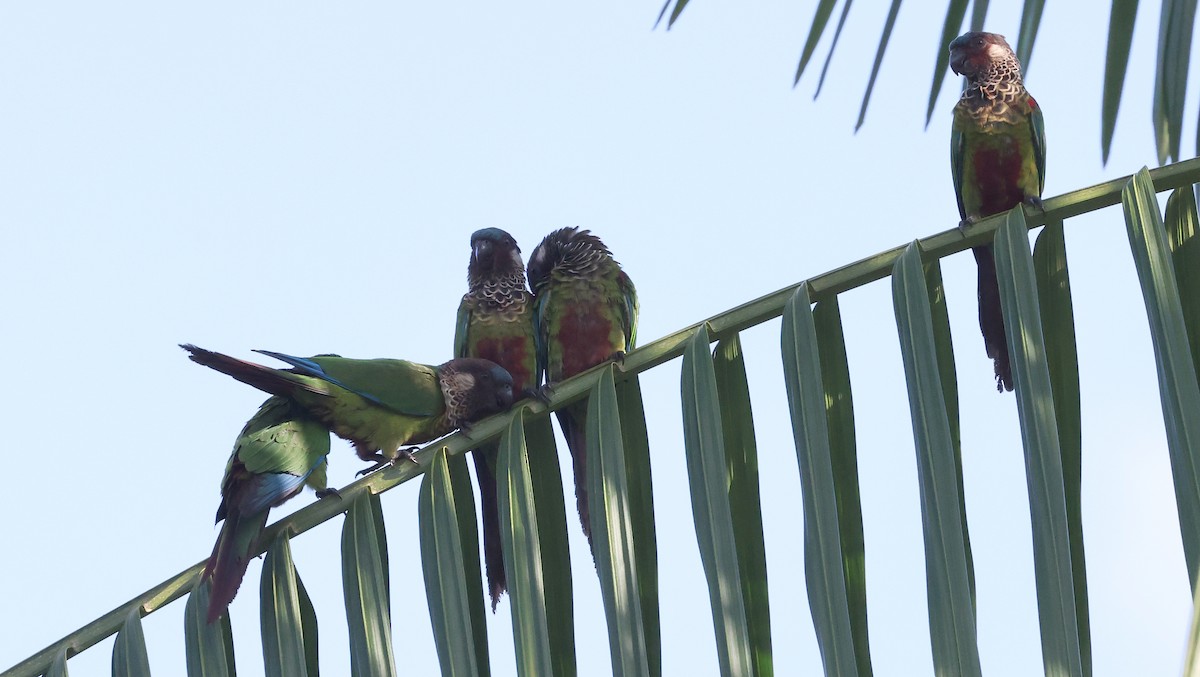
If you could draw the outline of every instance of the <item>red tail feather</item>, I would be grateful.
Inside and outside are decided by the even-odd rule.
[[[266,523],[268,511],[263,511],[244,519],[236,509],[231,507],[227,513],[216,544],[202,574],[202,578],[212,578],[212,586],[207,618],[210,624],[222,616],[237,593],[248,566],[250,556]]]
[[[589,548],[594,552],[590,521],[590,512],[587,485],[586,402],[581,402],[555,412],[572,457],[578,511],[583,531],[588,540]]]
[[[993,359],[998,391],[1013,391],[1013,383],[1009,354],[994,260],[991,247],[977,247],[973,249],[978,265],[978,293],[980,326],[984,338],[987,355]]]

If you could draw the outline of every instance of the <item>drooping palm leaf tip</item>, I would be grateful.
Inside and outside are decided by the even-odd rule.
[[[455,358],[482,358],[497,363],[511,374],[515,393],[526,396],[537,386],[536,371],[537,362],[534,334],[534,302],[526,284],[525,270],[519,247],[512,236],[497,227],[476,231],[471,237],[471,254],[468,266],[468,289],[458,308],[454,348]],[[492,442],[472,451],[479,487],[483,528],[484,558],[493,612],[507,586],[501,546],[496,478],[499,442]]]
[[[982,32],[968,32],[950,43],[950,64],[955,73],[967,77],[966,87],[953,112],[952,137],[952,173],[962,227],[968,226],[984,217],[1004,212],[1025,203],[1040,209],[1044,179],[1046,144],[1041,109],[1023,85],[1020,63],[1003,36]],[[1013,390],[1013,382],[992,247],[985,245],[973,249],[978,268],[979,319],[987,354],[993,361],[998,390]]]
[[[270,510],[300,492],[305,483],[321,492],[325,490],[325,459],[329,450],[329,431],[353,443],[360,459],[376,462],[373,469],[408,455],[402,446],[428,442],[476,420],[509,408],[513,399],[511,375],[497,364],[481,359],[455,359],[437,367],[392,359],[357,360],[327,355],[304,358],[257,350],[292,365],[292,369],[275,369],[185,344],[191,359],[273,395],[243,429],[236,442],[222,482],[222,501],[216,521],[226,520],[203,575],[213,579],[213,590],[207,617],[210,623],[220,617],[235,596]]]
[[[539,377],[543,375],[548,386],[609,360],[620,358],[635,346],[638,303],[634,285],[600,239],[587,230],[570,227],[557,230],[546,236],[530,256],[527,276],[535,297],[535,318]],[[578,510],[584,532],[592,546],[587,494],[586,401],[579,401],[557,411],[556,415],[572,456]]]

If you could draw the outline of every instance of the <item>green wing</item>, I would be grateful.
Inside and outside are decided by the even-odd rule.
[[[951,167],[954,187],[960,218],[964,220],[967,218],[963,200],[963,170],[965,151],[965,136],[955,123],[952,128],[951,141]]]
[[[625,332],[626,352],[632,350],[636,344],[637,325],[639,312],[639,303],[635,287],[628,275],[621,271],[617,277],[618,288],[621,293],[623,302],[622,311],[622,319]]]
[[[435,416],[444,410],[444,402],[435,367],[397,359],[379,359],[363,360],[334,357],[312,358],[334,382],[351,391],[399,413],[414,416]]]
[[[321,355],[308,358],[301,358],[266,350],[257,351],[293,365],[295,373],[335,385],[361,397],[374,404],[404,415],[416,417],[436,416],[443,411],[445,405],[436,367],[395,359],[375,359],[365,360],[344,358],[331,355]]]
[[[465,297],[459,304],[457,313],[453,355],[456,358],[462,358],[469,357],[468,353],[469,349],[469,338],[468,334],[471,316],[471,311],[469,306]]]
[[[1031,96],[1029,100],[1031,110],[1030,121],[1033,149],[1038,173],[1039,185],[1038,195],[1041,195],[1044,189],[1045,177],[1046,141],[1044,123],[1041,108]]]
[[[230,463],[231,468],[236,458],[251,474],[285,473],[303,480],[319,466],[330,450],[330,434],[324,426],[308,418],[302,410],[295,408],[287,398],[276,396],[268,399],[246,425],[239,436]],[[322,481],[325,472],[322,466]]]
[[[542,290],[535,295],[533,305],[533,333],[536,357],[535,372],[533,376],[534,385],[548,381],[548,354],[549,328],[546,318],[546,309],[550,302],[551,294],[550,285],[545,285]]]

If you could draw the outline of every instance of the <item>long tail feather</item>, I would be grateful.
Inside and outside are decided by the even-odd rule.
[[[319,394],[326,394],[305,383],[291,373],[235,358],[189,344],[181,344],[181,348],[189,352],[189,358],[195,362],[221,372],[247,384],[271,394],[287,396],[300,389]]]
[[[223,615],[236,594],[245,575],[254,546],[265,525],[269,511],[262,511],[246,516],[240,515],[236,508],[228,510],[215,546],[202,574],[202,578],[212,578],[212,587],[207,617],[208,623],[212,623]]]
[[[581,402],[555,412],[572,457],[578,511],[583,531],[594,554],[594,548],[591,531],[587,484],[586,416],[587,402]]]
[[[993,359],[996,382],[998,391],[1013,391],[1013,379],[1002,311],[996,269],[991,246],[973,248],[978,267],[978,285],[979,321],[988,357]]]
[[[495,470],[499,445],[491,444],[472,451],[479,487],[483,529],[484,558],[492,611],[495,611],[500,597],[507,589],[507,581],[502,552],[496,475]]]

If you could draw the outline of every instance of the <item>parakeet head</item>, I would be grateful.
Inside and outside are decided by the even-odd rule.
[[[470,266],[484,270],[489,270],[493,268],[506,268],[514,264],[518,268],[524,268],[520,255],[520,250],[514,238],[504,230],[496,228],[486,228],[474,232],[471,237],[472,256]]]
[[[611,253],[599,238],[587,230],[581,230],[577,227],[565,227],[548,234],[532,253],[527,270],[530,287],[535,294],[549,282],[553,272],[568,276],[585,276],[595,271],[601,263],[607,261],[612,262]]]
[[[508,371],[491,361],[477,358],[457,358],[449,361],[439,367],[439,381],[445,399],[448,416],[455,428],[509,409],[514,400],[513,381]]]
[[[950,43],[950,66],[955,73],[967,77],[970,81],[975,81],[985,76],[1003,75],[1020,79],[1020,65],[1012,49],[1002,35],[984,32],[968,32],[958,37]]]

